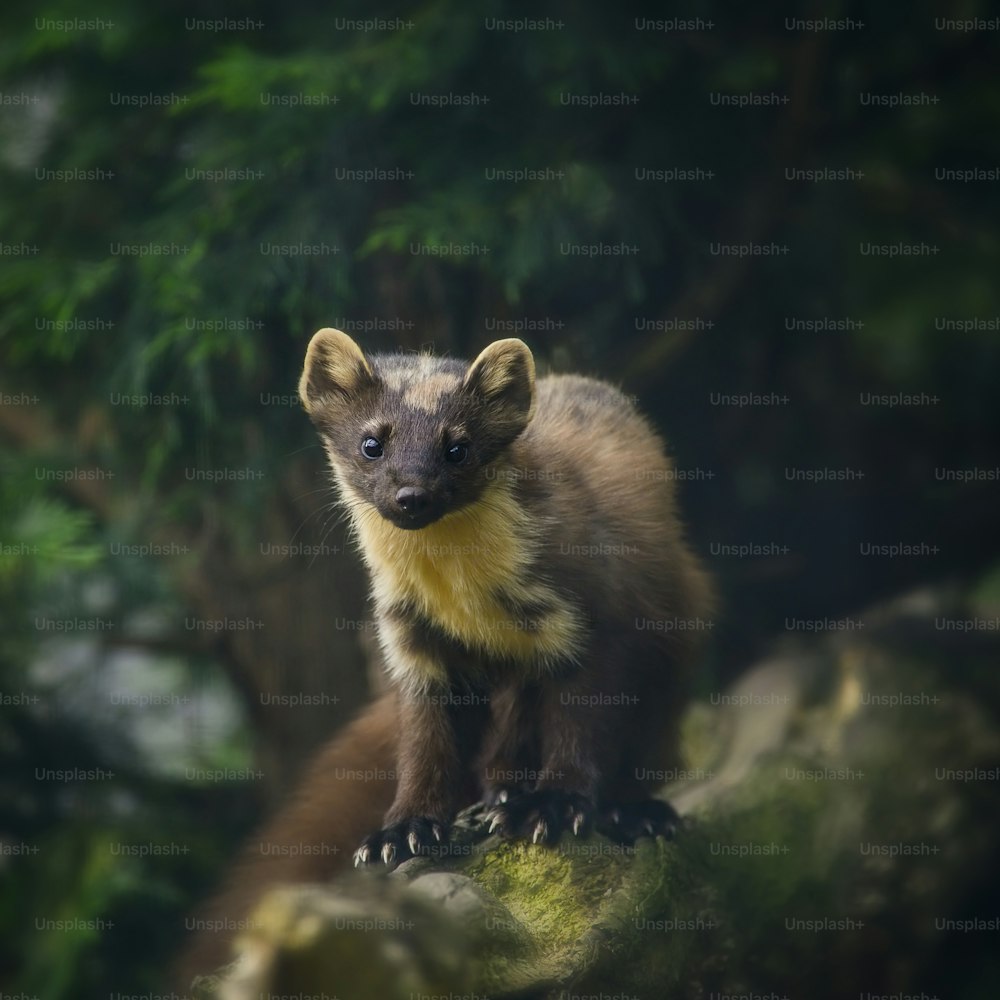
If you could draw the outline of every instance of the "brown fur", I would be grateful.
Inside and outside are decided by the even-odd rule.
[[[655,430],[615,388],[580,376],[535,377],[531,352],[517,339],[491,343],[472,364],[420,355],[366,356],[346,334],[324,329],[311,342],[300,387],[303,403],[325,442],[336,482],[369,569],[382,649],[394,693],[379,701],[322,752],[289,805],[262,834],[261,843],[337,845],[338,854],[267,858],[252,844],[209,912],[239,920],[268,884],[328,878],[361,842],[360,861],[401,860],[432,845],[461,807],[482,796],[495,805],[494,819],[505,834],[553,843],[564,830],[585,829],[593,822],[623,838],[669,830],[669,820],[648,803],[655,776],[677,763],[678,718],[686,700],[691,661],[713,607],[709,584],[683,535],[675,507],[673,467]],[[337,768],[394,770],[396,775],[366,784],[336,779]],[[204,968],[220,957],[219,942],[204,934],[202,949],[187,968]],[[399,499],[416,488],[424,491],[426,507],[414,513]],[[632,809],[631,832],[610,819]],[[450,456],[457,444],[468,452],[457,463]]]
[[[395,788],[397,713],[394,694],[377,699],[325,746],[314,758],[287,804],[251,839],[226,877],[222,890],[194,917],[199,925],[218,926],[217,930],[200,927],[179,964],[177,978],[184,985],[230,960],[233,938],[266,888],[280,884],[326,880],[349,864],[360,837],[378,825],[392,801]],[[342,772],[375,773],[374,777],[353,777]],[[282,853],[263,853],[268,847],[281,849]],[[297,857],[285,852],[290,847],[299,851]]]

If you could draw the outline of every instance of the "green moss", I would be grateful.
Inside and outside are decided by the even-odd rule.
[[[532,936],[545,941],[550,949],[561,950],[576,947],[593,925],[595,913],[600,909],[610,883],[620,881],[620,875],[613,872],[616,862],[600,851],[603,845],[596,837],[570,843],[554,850],[523,843],[505,843],[485,856],[470,874],[488,891],[496,895],[516,919],[528,927]]]

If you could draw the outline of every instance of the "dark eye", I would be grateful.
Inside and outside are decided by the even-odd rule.
[[[463,443],[456,443],[449,446],[446,451],[446,460],[453,464],[462,464],[468,458],[468,446]]]
[[[382,457],[383,453],[383,445],[378,439],[371,437],[364,439],[361,445],[361,451],[364,456],[369,459],[376,459]]]

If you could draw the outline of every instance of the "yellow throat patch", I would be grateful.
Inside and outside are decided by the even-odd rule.
[[[581,624],[578,613],[546,583],[534,578],[530,568],[537,546],[537,529],[514,496],[511,482],[498,478],[476,503],[447,515],[424,529],[410,531],[398,528],[352,493],[348,492],[354,526],[373,579],[373,596],[380,607],[403,600],[414,605],[437,627],[472,650],[498,658],[544,663],[573,656],[581,644]],[[509,610],[509,604],[547,608],[547,612],[536,620],[520,620]],[[500,599],[501,594],[507,598],[507,607]]]

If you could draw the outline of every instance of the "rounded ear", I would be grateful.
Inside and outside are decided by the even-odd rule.
[[[375,383],[375,377],[369,364],[359,346],[344,332],[331,328],[323,328],[312,337],[307,350],[303,372],[299,384],[299,396],[307,412],[311,414],[326,401],[339,397],[349,398]]]
[[[510,441],[521,432],[530,420],[534,409],[535,366],[531,351],[522,340],[510,338],[496,341],[487,346],[470,365],[463,382],[463,391],[479,399],[489,410],[491,424],[502,425]]]

